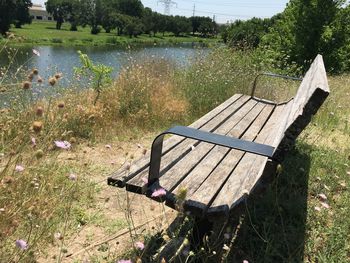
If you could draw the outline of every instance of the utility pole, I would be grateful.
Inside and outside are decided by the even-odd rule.
[[[178,6],[177,5],[177,3],[171,0],[158,0],[158,4],[159,2],[162,3],[164,6],[164,14],[166,15],[170,15],[170,10],[172,5]]]
[[[193,17],[195,17],[196,5],[194,3],[193,10]]]

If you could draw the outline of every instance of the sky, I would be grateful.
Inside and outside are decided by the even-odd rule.
[[[143,5],[146,7],[150,7],[151,9],[160,13],[164,13],[164,4],[161,2],[165,2],[169,1],[172,2],[170,10],[170,15],[181,15],[189,17],[192,16],[194,10],[196,16],[208,16],[212,18],[215,16],[215,21],[219,23],[224,23],[238,19],[245,20],[254,17],[267,18],[283,11],[287,4],[288,0],[212,0],[142,0]],[[47,0],[33,0],[33,3],[42,4]]]

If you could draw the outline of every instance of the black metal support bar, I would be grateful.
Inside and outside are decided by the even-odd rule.
[[[168,134],[172,134],[181,136],[209,143],[226,147],[234,149],[242,150],[247,152],[257,154],[271,158],[272,158],[275,148],[271,146],[243,140],[218,134],[207,132],[200,130],[188,127],[182,126],[175,126],[157,136],[153,142],[151,152],[150,168],[149,173],[148,185],[153,184],[159,177],[162,151],[164,136]]]
[[[255,94],[255,92],[258,79],[261,76],[266,76],[278,78],[290,79],[291,80],[301,81],[303,80],[302,78],[294,77],[283,75],[271,73],[266,72],[268,73],[261,73],[257,75],[255,79],[253,84],[253,88],[251,94],[252,98]]]

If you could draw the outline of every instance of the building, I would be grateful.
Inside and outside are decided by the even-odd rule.
[[[46,8],[39,4],[33,4],[31,8],[29,9],[29,13],[33,20],[34,21],[52,21],[54,20],[52,16],[46,10]]]

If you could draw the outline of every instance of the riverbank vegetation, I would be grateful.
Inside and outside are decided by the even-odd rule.
[[[31,1],[22,0],[16,2],[10,1],[5,3],[1,3],[0,10],[1,23],[0,34],[1,34],[15,44],[27,43],[38,44],[96,44],[115,44],[135,42],[148,43],[192,41],[201,42],[201,39],[216,38],[219,32],[219,26],[211,18],[198,16],[189,18],[182,16],[169,16],[160,14],[144,7],[141,1],[137,0],[132,1],[128,0],[98,0],[84,1],[50,0],[46,2],[46,8],[49,13],[53,15],[55,22],[39,23],[33,23],[33,25],[23,26],[32,22],[29,13],[29,8],[32,6]],[[11,24],[16,27],[9,32]],[[96,37],[96,35],[102,35],[102,37]],[[138,38],[133,40],[127,38]],[[175,38],[169,38],[170,35]]]
[[[33,22],[30,24],[24,25],[20,28],[13,28],[8,38],[0,39],[0,43],[7,43],[12,46],[44,45],[57,46],[104,46],[113,45],[123,47],[138,45],[152,45],[190,43],[201,43],[209,45],[217,43],[220,40],[216,38],[203,38],[199,36],[186,35],[175,37],[170,33],[157,33],[155,36],[146,34],[139,35],[137,38],[131,38],[123,35],[119,36],[112,32],[108,33],[102,32],[97,35],[91,34],[88,27],[85,28],[78,26],[76,31],[69,31],[69,24],[63,24],[60,30],[55,30],[55,22]]]

